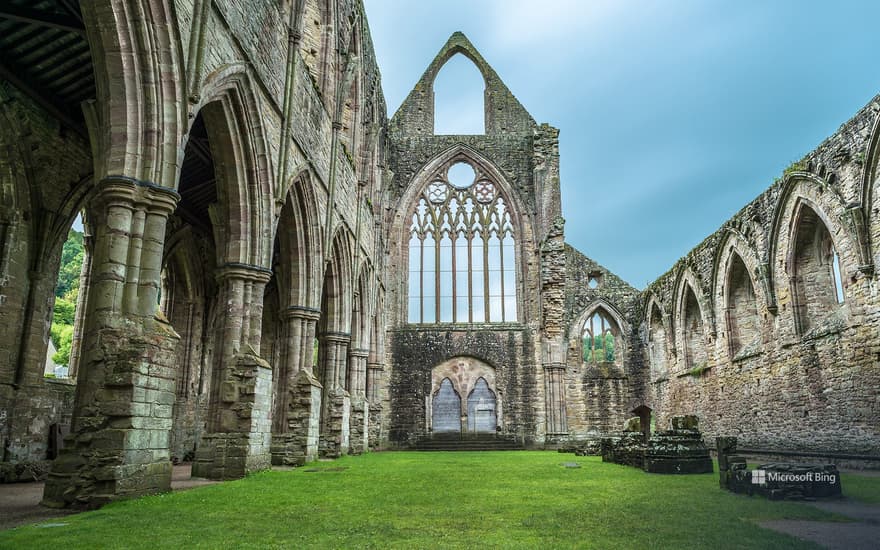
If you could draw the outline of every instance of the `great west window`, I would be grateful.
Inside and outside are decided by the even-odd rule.
[[[416,201],[410,220],[408,297],[408,319],[410,323],[465,323],[512,322],[517,320],[515,241],[516,237],[509,207],[497,184],[466,162],[461,161],[453,164],[440,176],[429,183]]]

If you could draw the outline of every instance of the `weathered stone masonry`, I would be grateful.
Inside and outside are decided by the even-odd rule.
[[[193,460],[193,473],[217,479],[240,477],[254,470],[381,448],[407,448],[428,437],[474,433],[543,448],[598,438],[618,431],[627,417],[652,411],[658,430],[673,416],[698,414],[704,436],[736,435],[742,447],[873,454],[880,448],[880,345],[876,269],[880,228],[880,197],[874,192],[880,169],[880,98],[873,102],[641,293],[564,242],[557,129],[534,120],[464,34],[454,32],[389,121],[363,6],[360,1],[93,0],[76,9],[59,2],[46,21],[0,18],[0,47],[8,77],[0,82],[0,440],[3,462],[16,465],[50,459],[50,433],[69,433],[46,483],[45,504],[84,506],[168,489],[172,461]],[[62,244],[79,212],[88,237],[69,382],[42,377]],[[445,63],[457,53],[471,59],[486,81],[484,135],[434,135],[434,79]],[[451,170],[468,166],[473,181],[456,181]]]

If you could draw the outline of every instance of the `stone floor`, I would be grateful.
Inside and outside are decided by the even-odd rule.
[[[38,505],[42,497],[44,484],[39,481],[29,483],[0,484],[0,530],[7,529],[44,520],[66,516],[77,512],[42,507]],[[172,481],[172,490],[177,491],[205,485],[213,484],[217,482],[204,479],[191,477],[191,464],[182,464],[173,466]]]
[[[845,550],[875,550],[880,540],[880,506],[870,505],[844,499],[836,501],[821,501],[805,503],[825,511],[849,518],[851,522],[831,522],[796,520],[778,520],[759,522],[761,526],[794,536],[800,539],[814,542],[826,548]]]

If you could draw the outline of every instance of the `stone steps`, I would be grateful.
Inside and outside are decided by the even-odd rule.
[[[523,445],[510,436],[499,436],[492,434],[453,434],[451,435],[437,435],[420,439],[411,449],[418,451],[489,451],[524,450]]]

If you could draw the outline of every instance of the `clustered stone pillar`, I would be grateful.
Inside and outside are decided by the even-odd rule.
[[[565,365],[557,364],[544,364],[545,382],[546,408],[547,419],[546,424],[548,438],[551,438],[562,435],[567,435],[567,423],[565,407],[564,375],[565,371]]]
[[[321,345],[324,362],[324,382],[325,398],[322,406],[321,431],[319,450],[322,457],[335,458],[345,454],[349,451],[350,436],[350,424],[351,400],[349,392],[342,386],[346,376],[347,358],[347,349],[350,342],[350,335],[346,333],[329,332],[321,335]]]
[[[350,370],[349,385],[351,397],[350,442],[349,453],[354,454],[361,454],[369,450],[369,435],[370,405],[366,395],[367,362],[369,355],[369,349],[354,349],[349,352]]]
[[[548,444],[556,443],[560,437],[568,436],[565,391],[565,352],[567,348],[565,339],[561,336],[554,338],[545,338],[542,344],[543,350],[543,364],[545,396],[546,434],[545,439]]]
[[[171,470],[169,443],[174,398],[175,350],[178,339],[171,326],[155,317],[166,223],[180,197],[172,190],[130,178],[111,176],[101,181],[92,204],[94,237],[91,284],[84,323],[75,403],[71,430],[46,482],[43,503],[55,507],[69,506],[96,507],[114,499],[170,490]]]
[[[367,365],[367,378],[366,385],[369,410],[368,443],[371,449],[378,448],[381,436],[381,416],[383,408],[381,402],[381,395],[379,389],[379,384],[383,372],[384,364],[371,360]]]
[[[276,396],[271,455],[273,465],[299,465],[315,459],[317,455],[322,386],[314,376],[311,366],[316,326],[321,311],[301,306],[287,308],[284,315],[282,362],[278,369],[278,389]]]
[[[270,466],[272,368],[259,354],[262,314],[262,300],[265,287],[271,276],[270,270],[257,266],[233,263],[217,269],[216,278],[219,286],[218,305],[221,309],[220,318],[224,321],[215,334],[221,349],[215,355],[209,408],[208,431],[202,438],[195,455],[192,472],[194,476],[216,479],[233,479]]]

